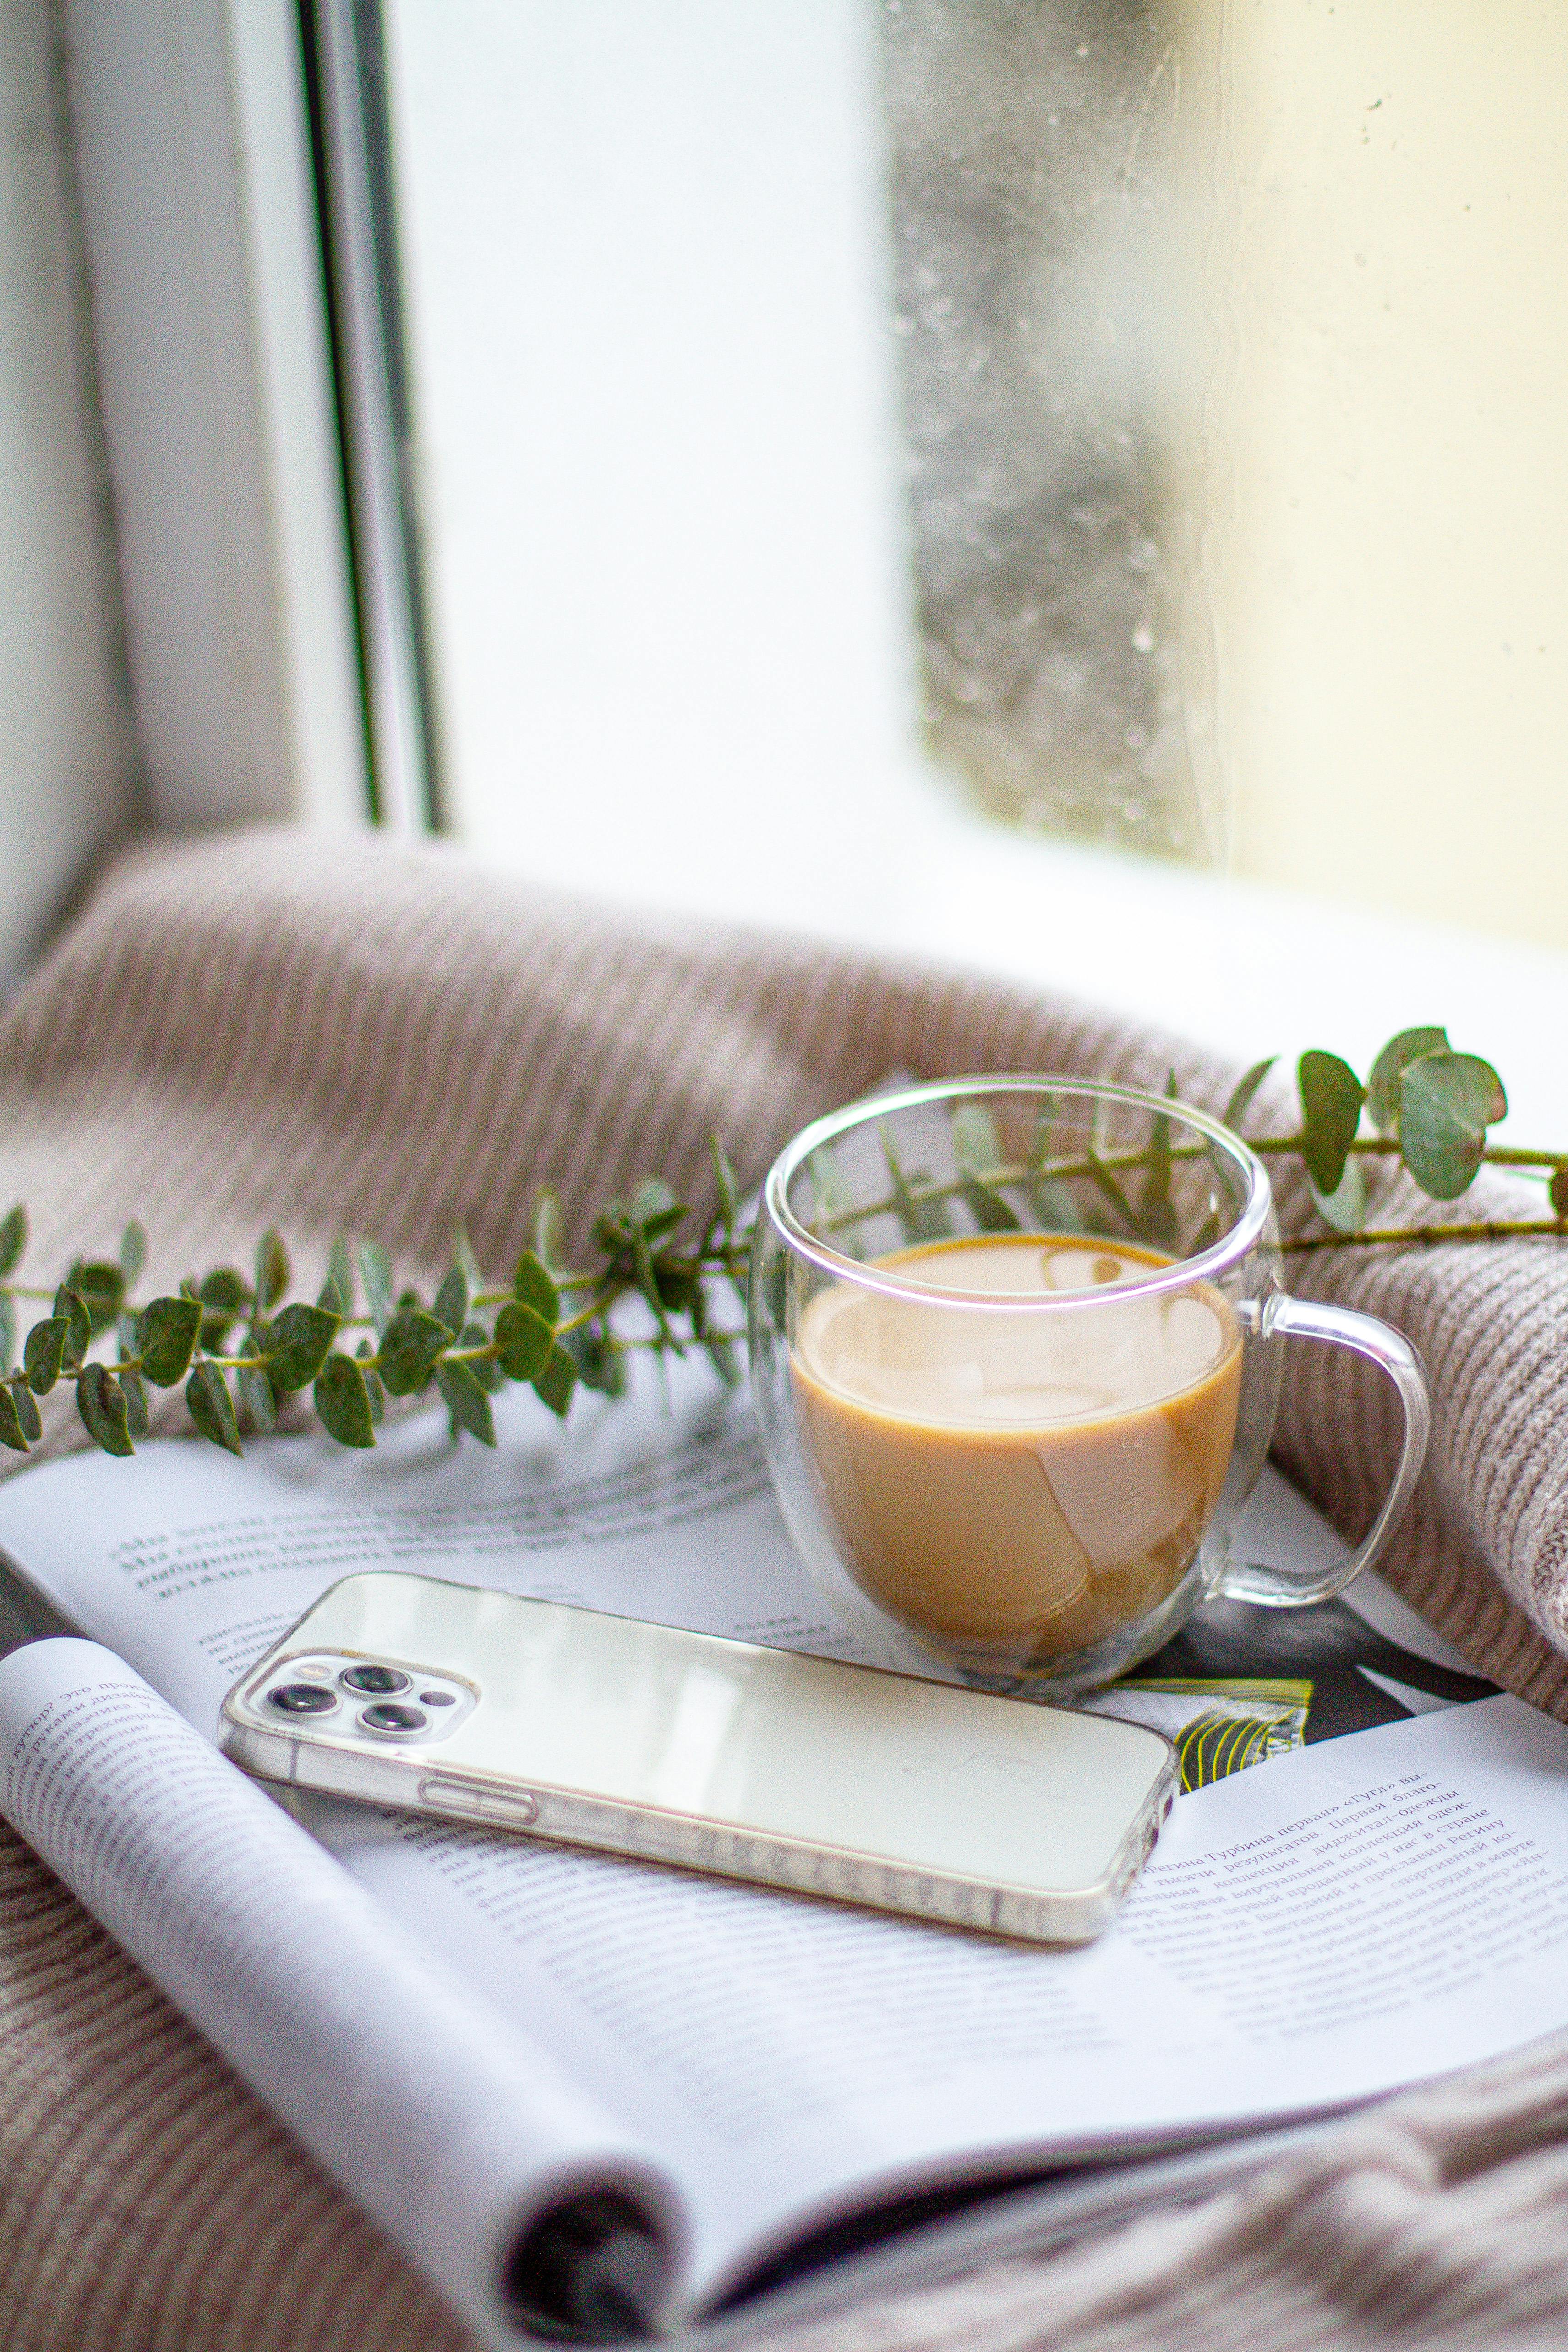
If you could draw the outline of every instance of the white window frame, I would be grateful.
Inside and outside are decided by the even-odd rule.
[[[69,78],[99,379],[112,478],[137,727],[152,820],[164,828],[289,816],[334,826],[362,824],[374,807],[299,23],[292,0],[65,0]],[[412,831],[415,813],[383,793],[383,818]]]

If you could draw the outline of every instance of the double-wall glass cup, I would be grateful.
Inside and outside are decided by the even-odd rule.
[[[774,1481],[796,1543],[841,1619],[900,1629],[899,1655],[925,1656],[981,1682],[1069,1693],[1105,1684],[1166,1643],[1204,1599],[1221,1593],[1274,1606],[1305,1606],[1335,1595],[1381,1553],[1420,1475],[1430,1420],[1420,1359],[1398,1332],[1365,1314],[1292,1299],[1281,1287],[1278,1227],[1265,1166],[1241,1139],[1199,1111],[1113,1083],[1001,1075],[942,1081],[862,1101],[813,1123],[785,1148],[768,1176],[756,1230],[747,1313],[755,1398]],[[1365,1540],[1326,1569],[1261,1565],[1234,1556],[1235,1530],[1268,1454],[1288,1338],[1346,1347],[1375,1362],[1396,1385],[1405,1412],[1401,1460]]]

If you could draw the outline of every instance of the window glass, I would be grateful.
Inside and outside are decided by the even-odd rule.
[[[1559,713],[1567,698],[1568,315],[1557,288],[1568,222],[1568,30],[1552,5],[1328,7],[1310,0],[385,0],[390,109],[447,807],[468,837],[546,876],[756,912],[871,922],[868,897],[932,899],[963,804],[1040,830],[1522,939],[1568,945]]]
[[[390,0],[388,47],[400,215],[450,811],[468,836],[563,877],[768,903],[786,887],[831,902],[833,842],[895,818],[903,768],[918,759],[894,347],[890,333],[876,14],[848,0]]]

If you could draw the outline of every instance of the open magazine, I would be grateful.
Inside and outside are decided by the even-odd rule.
[[[977,2193],[1321,2115],[1494,2054],[1568,2021],[1568,1730],[1483,1683],[1388,1590],[1364,1579],[1347,1603],[1292,1617],[1227,1602],[1099,1705],[1136,1712],[1176,1738],[1189,1785],[1115,1928],[1087,1949],[1043,1950],[507,1834],[294,1795],[287,1811],[214,1752],[218,1707],[227,1685],[342,1574],[398,1566],[714,1632],[874,1661],[875,1641],[829,1621],[782,1528],[745,1401],[716,1396],[704,1369],[674,1366],[670,1398],[583,1402],[559,1433],[517,1396],[495,1455],[453,1445],[434,1414],[385,1431],[374,1455],[345,1456],[315,1437],[258,1443],[241,1462],[178,1441],[43,1466],[0,1488],[0,1550],[88,1642],[37,1643],[0,1662],[0,1804],[21,1832],[482,2335],[501,2342],[537,2305],[529,2261],[563,2210],[627,2221],[589,2235],[612,2273],[607,2305],[666,2328],[744,2315],[822,2254]],[[1312,1558],[1339,1539],[1270,1473],[1247,1529],[1252,1556]],[[969,2235],[1022,2227],[1040,2206],[1021,2199]]]

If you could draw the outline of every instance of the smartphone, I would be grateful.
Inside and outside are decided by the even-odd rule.
[[[293,1786],[557,1840],[1034,1941],[1087,1942],[1106,1928],[1167,1817],[1180,1776],[1171,1743],[1145,1727],[835,1661],[402,1572],[370,1571],[340,1580],[235,1686],[224,1702],[220,1735],[225,1752],[253,1773]]]

